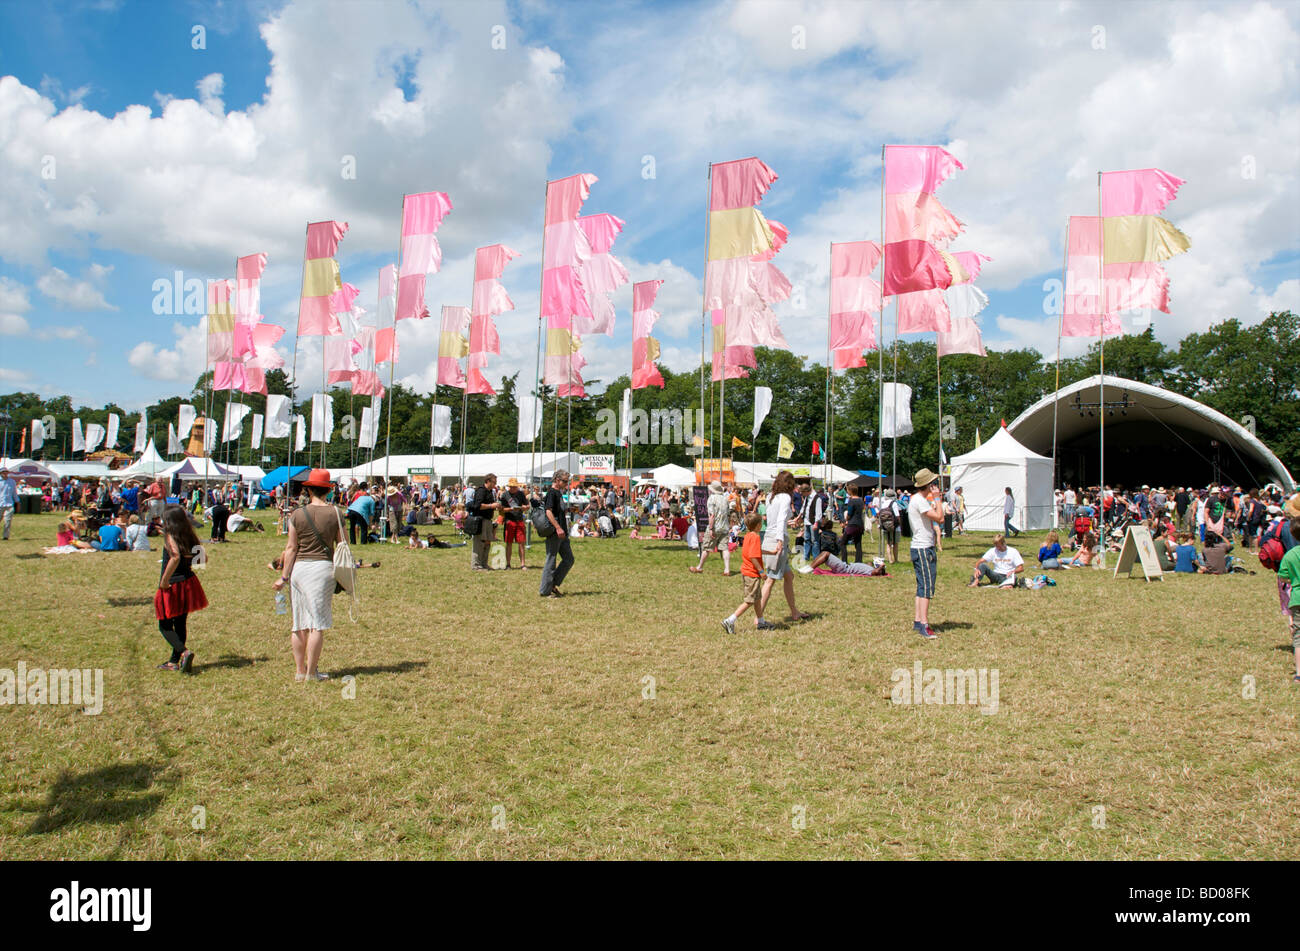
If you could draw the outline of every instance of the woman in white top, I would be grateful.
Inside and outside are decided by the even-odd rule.
[[[146,526],[142,524],[138,515],[132,514],[129,518],[129,523],[125,533],[127,549],[133,551],[150,551],[151,547],[148,538]]]
[[[765,576],[760,598],[759,616],[764,617],[772,589],[776,580],[782,580],[784,593],[790,610],[790,621],[800,621],[812,616],[799,611],[795,603],[794,588],[794,575],[789,563],[788,523],[792,515],[793,503],[792,496],[795,486],[793,474],[788,470],[782,470],[776,476],[766,508],[767,527],[763,539],[762,547]]]

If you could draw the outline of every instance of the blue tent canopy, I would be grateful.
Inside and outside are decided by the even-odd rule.
[[[871,470],[858,470],[861,475],[873,478],[884,478],[883,473]]]
[[[281,466],[271,471],[259,481],[261,488],[268,491],[274,489],[287,481],[304,479],[311,468],[307,466]]]

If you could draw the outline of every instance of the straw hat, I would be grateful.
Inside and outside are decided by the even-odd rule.
[[[328,470],[324,469],[312,469],[305,480],[303,480],[303,485],[311,487],[324,488],[330,487],[332,483]]]
[[[937,481],[939,477],[927,468],[923,468],[916,473],[914,477],[914,484],[916,488],[923,489]]]
[[[1284,512],[1288,517],[1293,518],[1300,517],[1300,491],[1291,497],[1286,503],[1283,508]]]
[[[515,477],[510,477],[507,482],[507,488],[517,488],[521,485]]]
[[[721,481],[714,479],[709,485],[710,494],[722,494],[724,490]]]

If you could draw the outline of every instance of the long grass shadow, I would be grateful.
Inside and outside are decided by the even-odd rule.
[[[970,622],[948,621],[944,622],[935,623],[931,625],[936,631],[959,630],[970,629],[976,626]]]
[[[1273,649],[1276,651],[1290,654],[1294,652],[1294,647],[1290,644],[1279,644]]]
[[[335,679],[350,675],[354,676],[390,673],[408,673],[428,666],[428,661],[404,661],[396,664],[359,667],[352,667],[331,672],[331,677]]]
[[[196,664],[193,669],[195,673],[213,669],[239,669],[255,665],[257,663],[265,662],[270,660],[269,656],[253,657],[248,657],[228,654],[220,656],[217,660],[206,663]]]
[[[17,555],[13,556],[18,560],[27,560],[42,559],[46,556],[40,552],[36,552],[34,553],[30,553]]]
[[[131,597],[110,597],[106,599],[108,604],[113,607],[126,607],[152,605],[154,601],[153,597],[137,596]]]
[[[79,774],[64,771],[51,787],[44,804],[34,809],[41,813],[24,832],[29,835],[44,834],[66,826],[84,823],[120,823],[153,814],[165,799],[163,793],[151,791],[162,768],[156,764],[139,762],[113,765]]]

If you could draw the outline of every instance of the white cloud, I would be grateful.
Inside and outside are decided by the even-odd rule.
[[[94,285],[102,281],[113,268],[93,264],[86,270],[83,280],[77,280],[55,266],[37,280],[37,289],[46,296],[52,299],[65,308],[76,310],[116,310],[117,308],[107,302],[101,290]]]
[[[196,84],[200,105],[215,116],[220,117],[224,112],[224,103],[221,96],[224,89],[224,76],[220,73],[212,73],[199,80]]]
[[[7,383],[21,384],[31,380],[30,374],[25,371],[6,368],[0,368],[0,381]]]
[[[24,336],[30,332],[30,326],[25,318],[15,313],[0,312],[0,335]]]
[[[141,342],[131,349],[127,357],[128,364],[137,374],[153,380],[178,381],[190,386],[206,369],[206,338],[203,323],[187,325],[177,322],[172,325],[174,344],[171,350],[148,341]]]

